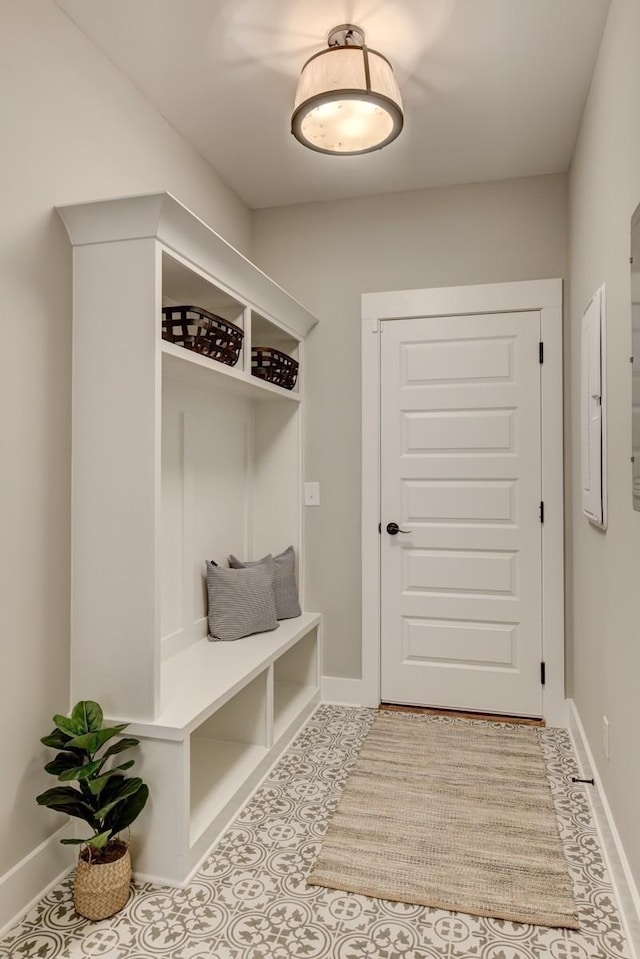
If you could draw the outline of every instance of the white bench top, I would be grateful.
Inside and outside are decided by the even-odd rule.
[[[128,726],[127,734],[174,740],[183,740],[213,713],[303,637],[320,624],[321,614],[306,612],[299,617],[281,622],[276,630],[249,636],[233,642],[210,642],[206,637],[163,661],[161,669],[161,713],[154,722],[133,722]]]

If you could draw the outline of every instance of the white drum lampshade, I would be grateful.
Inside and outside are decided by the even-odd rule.
[[[366,48],[363,31],[351,25],[341,25],[330,32],[328,48],[310,58],[304,66],[298,84],[292,118],[292,133],[304,145],[316,151],[329,154],[356,155],[380,149],[394,140],[402,130],[403,122],[402,98],[391,65],[382,54]]]

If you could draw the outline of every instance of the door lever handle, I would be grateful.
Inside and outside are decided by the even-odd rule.
[[[400,528],[397,523],[393,522],[389,522],[386,527],[387,534],[394,536],[399,533],[404,534],[409,534],[412,532],[409,530],[405,530]]]

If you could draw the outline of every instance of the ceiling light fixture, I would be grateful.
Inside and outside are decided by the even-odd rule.
[[[306,147],[325,154],[356,155],[383,148],[398,136],[403,126],[403,112],[401,95],[390,63],[383,55],[366,47],[364,30],[351,24],[343,24],[331,30],[328,36],[328,48],[312,56],[303,66],[298,84],[291,124],[293,135]]]

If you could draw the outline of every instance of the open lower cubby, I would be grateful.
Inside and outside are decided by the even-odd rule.
[[[267,754],[268,748],[267,687],[269,670],[265,670],[196,729],[190,736],[190,823],[189,838],[191,846],[201,836]]]
[[[295,645],[274,662],[273,738],[275,742],[288,731],[295,719],[317,694],[319,685],[318,668],[318,644],[317,629],[314,629]]]
[[[320,701],[321,615],[305,612],[299,617],[281,622],[278,629],[226,643],[211,643],[205,639],[168,658],[163,665],[163,698],[167,709],[152,723],[130,723],[129,733],[141,739],[139,773],[150,786],[152,798],[144,815],[145,833],[135,852],[139,878],[182,886],[193,874],[215,840]]]

